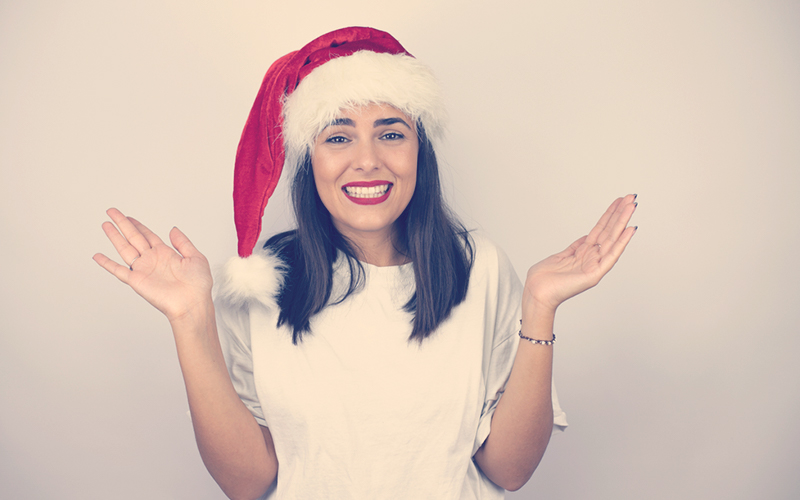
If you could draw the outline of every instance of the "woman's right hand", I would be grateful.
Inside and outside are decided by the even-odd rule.
[[[166,244],[154,233],[133,218],[127,217],[113,207],[106,212],[115,223],[104,222],[102,228],[126,265],[121,265],[101,253],[95,254],[93,258],[97,263],[124,283],[167,316],[170,322],[179,320],[211,302],[212,277],[207,259],[200,253],[183,233],[175,227],[170,232],[169,237],[174,249]]]

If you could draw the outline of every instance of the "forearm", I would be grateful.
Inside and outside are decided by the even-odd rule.
[[[508,490],[517,490],[526,483],[538,465],[548,444],[552,430],[553,418],[551,387],[553,351],[553,346],[537,345],[521,339],[520,344],[505,391],[499,402],[492,418],[490,434],[474,458],[485,475],[496,484]],[[548,340],[552,337],[554,316],[554,311],[541,312],[523,311],[522,335],[536,339]]]
[[[274,480],[277,473],[277,460],[271,443],[267,444],[261,428],[236,394],[228,374],[217,335],[213,304],[210,299],[200,310],[171,323],[176,342],[179,360],[185,383],[196,438],[202,459],[212,476],[230,498],[256,498],[262,495]]]
[[[542,457],[552,431],[553,419],[551,395],[552,365],[552,347],[520,341],[519,349],[504,393],[493,416],[489,437],[474,458],[485,474],[498,485],[508,489],[518,489],[529,479]],[[626,227],[637,206],[635,193],[614,201],[588,235],[581,237],[566,249],[541,261],[528,270],[522,299],[523,319],[523,335],[538,340],[550,340],[552,333],[556,308],[566,300],[596,285],[615,264],[636,231],[636,227]]]

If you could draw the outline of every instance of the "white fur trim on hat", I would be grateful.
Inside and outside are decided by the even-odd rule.
[[[256,302],[270,309],[277,307],[277,296],[283,283],[285,267],[280,259],[272,253],[257,249],[253,254],[246,258],[236,257],[231,258],[217,274],[216,285],[216,298],[234,306]]]
[[[428,137],[434,141],[440,140],[444,132],[446,112],[438,82],[428,67],[414,58],[405,54],[378,53],[366,50],[335,58],[317,67],[303,79],[293,93],[288,96],[283,105],[284,122],[283,131],[287,166],[292,167],[311,149],[318,134],[339,115],[341,109],[355,108],[370,103],[380,103],[392,105],[423,126]]]

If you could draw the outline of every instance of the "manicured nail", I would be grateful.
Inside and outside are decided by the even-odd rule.
[[[638,202],[634,202],[634,206],[635,208],[638,207]]]
[[[638,226],[634,226],[634,231],[637,231],[638,230]]]
[[[634,200],[636,200],[638,196],[638,194],[634,194]]]

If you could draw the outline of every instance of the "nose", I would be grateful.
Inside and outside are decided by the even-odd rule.
[[[372,141],[366,140],[368,141],[359,141],[356,148],[356,156],[354,160],[354,167],[356,170],[369,171],[379,168],[380,164],[380,159],[376,147]]]

